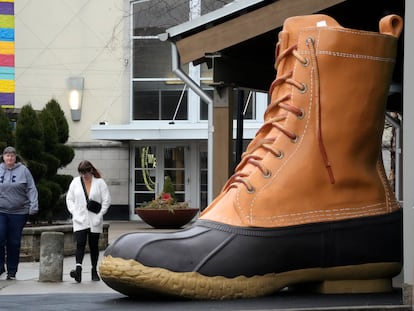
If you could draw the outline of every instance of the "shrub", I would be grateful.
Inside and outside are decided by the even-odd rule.
[[[65,144],[69,136],[68,131],[68,124],[63,112],[56,100],[52,99],[40,113],[36,113],[30,105],[23,106],[17,120],[16,127],[15,142],[16,150],[21,156],[33,175],[39,194],[39,213],[30,219],[35,222],[44,221],[50,223],[65,214],[66,206],[62,200],[66,192],[73,177],[66,175],[57,175],[58,168],[64,167],[72,161],[74,157],[74,150]]]

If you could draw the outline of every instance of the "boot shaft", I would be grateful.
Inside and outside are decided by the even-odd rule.
[[[354,172],[375,169],[378,156],[381,151],[381,142],[385,116],[385,107],[389,85],[395,62],[397,39],[393,36],[341,28],[328,18],[321,16],[320,20],[336,26],[308,28],[300,31],[297,43],[298,48],[297,52],[309,61],[309,66],[295,65],[293,69],[293,78],[307,85],[306,94],[292,94],[292,104],[303,108],[309,112],[310,127],[316,134],[321,133],[317,143],[323,143],[332,166],[333,175],[338,175],[339,182],[343,170],[346,172],[353,168]],[[315,53],[315,61],[312,61],[312,53]]]
[[[249,146],[234,174],[224,188],[222,193],[203,214],[201,218],[237,225],[265,227],[276,227],[382,214],[394,211],[398,206],[384,172],[381,155],[381,144],[386,98],[395,60],[397,40],[402,28],[402,20],[397,16],[388,16],[380,21],[380,33],[376,33],[343,28],[333,19],[323,14],[290,18],[286,20],[276,51],[276,64],[277,76],[271,87],[271,100],[265,115],[265,123]]]

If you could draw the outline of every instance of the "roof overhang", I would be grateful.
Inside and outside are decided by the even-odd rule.
[[[222,8],[185,23],[170,28],[163,34],[159,35],[161,40],[167,40],[176,45],[180,59],[181,64],[192,62],[196,65],[206,61],[208,66],[213,68],[213,79],[214,83],[267,91],[270,84],[275,74],[273,66],[274,60],[274,50],[278,34],[285,19],[292,16],[316,13],[345,1],[346,0],[280,0],[276,1],[262,0],[243,0],[233,2]]]
[[[204,58],[206,54],[216,53],[230,47],[246,41],[281,27],[285,19],[292,16],[310,14],[321,11],[346,0],[280,0],[272,2],[263,0],[259,1],[245,0],[234,2],[220,9],[196,19],[171,28],[167,29],[165,34],[159,35],[162,40],[175,41],[179,52],[182,64],[190,62],[198,62]],[[278,40],[275,36],[274,41]]]
[[[127,124],[115,125],[93,125],[91,128],[91,133],[92,139],[101,140],[121,141],[160,140],[208,140],[207,122],[192,123],[185,121],[176,121],[172,122],[162,121],[141,121]],[[247,139],[252,139],[262,123],[254,121],[245,121],[244,136]],[[233,126],[234,128],[233,133],[235,133],[236,124],[235,120]]]

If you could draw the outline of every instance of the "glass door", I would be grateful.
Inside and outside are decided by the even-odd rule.
[[[175,196],[178,201],[182,202],[186,201],[185,195],[186,193],[186,189],[185,160],[185,146],[165,146],[164,151],[164,155],[163,159],[164,163],[163,176],[163,181],[166,176],[169,176],[171,179],[175,189]],[[159,190],[162,191],[162,186]]]
[[[154,199],[157,191],[157,176],[156,172],[157,164],[156,151],[157,153],[157,147],[153,145],[152,146],[148,145],[149,146],[139,146],[135,147],[135,151],[134,186],[134,197],[135,207],[138,207]]]
[[[140,145],[135,147],[134,190],[134,197],[135,207],[146,204],[152,200],[162,192],[164,180],[166,176],[170,177],[175,188],[175,196],[178,201],[186,201],[186,191],[188,191],[189,178],[186,175],[186,162],[185,164],[187,146],[181,145],[174,145],[159,143],[155,143],[150,145]]]

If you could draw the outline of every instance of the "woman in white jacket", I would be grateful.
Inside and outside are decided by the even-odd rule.
[[[97,265],[99,254],[99,237],[103,230],[103,216],[107,211],[111,202],[110,194],[107,185],[96,168],[88,161],[81,161],[78,167],[79,176],[74,178],[71,183],[66,197],[67,209],[72,214],[73,229],[77,247],[75,256],[76,260],[76,268],[70,272],[70,276],[80,283],[82,279],[82,264],[85,252],[86,243],[88,240],[92,267],[91,275],[94,282],[100,280],[97,270]],[[99,207],[93,211],[88,209],[88,201],[93,201]]]

